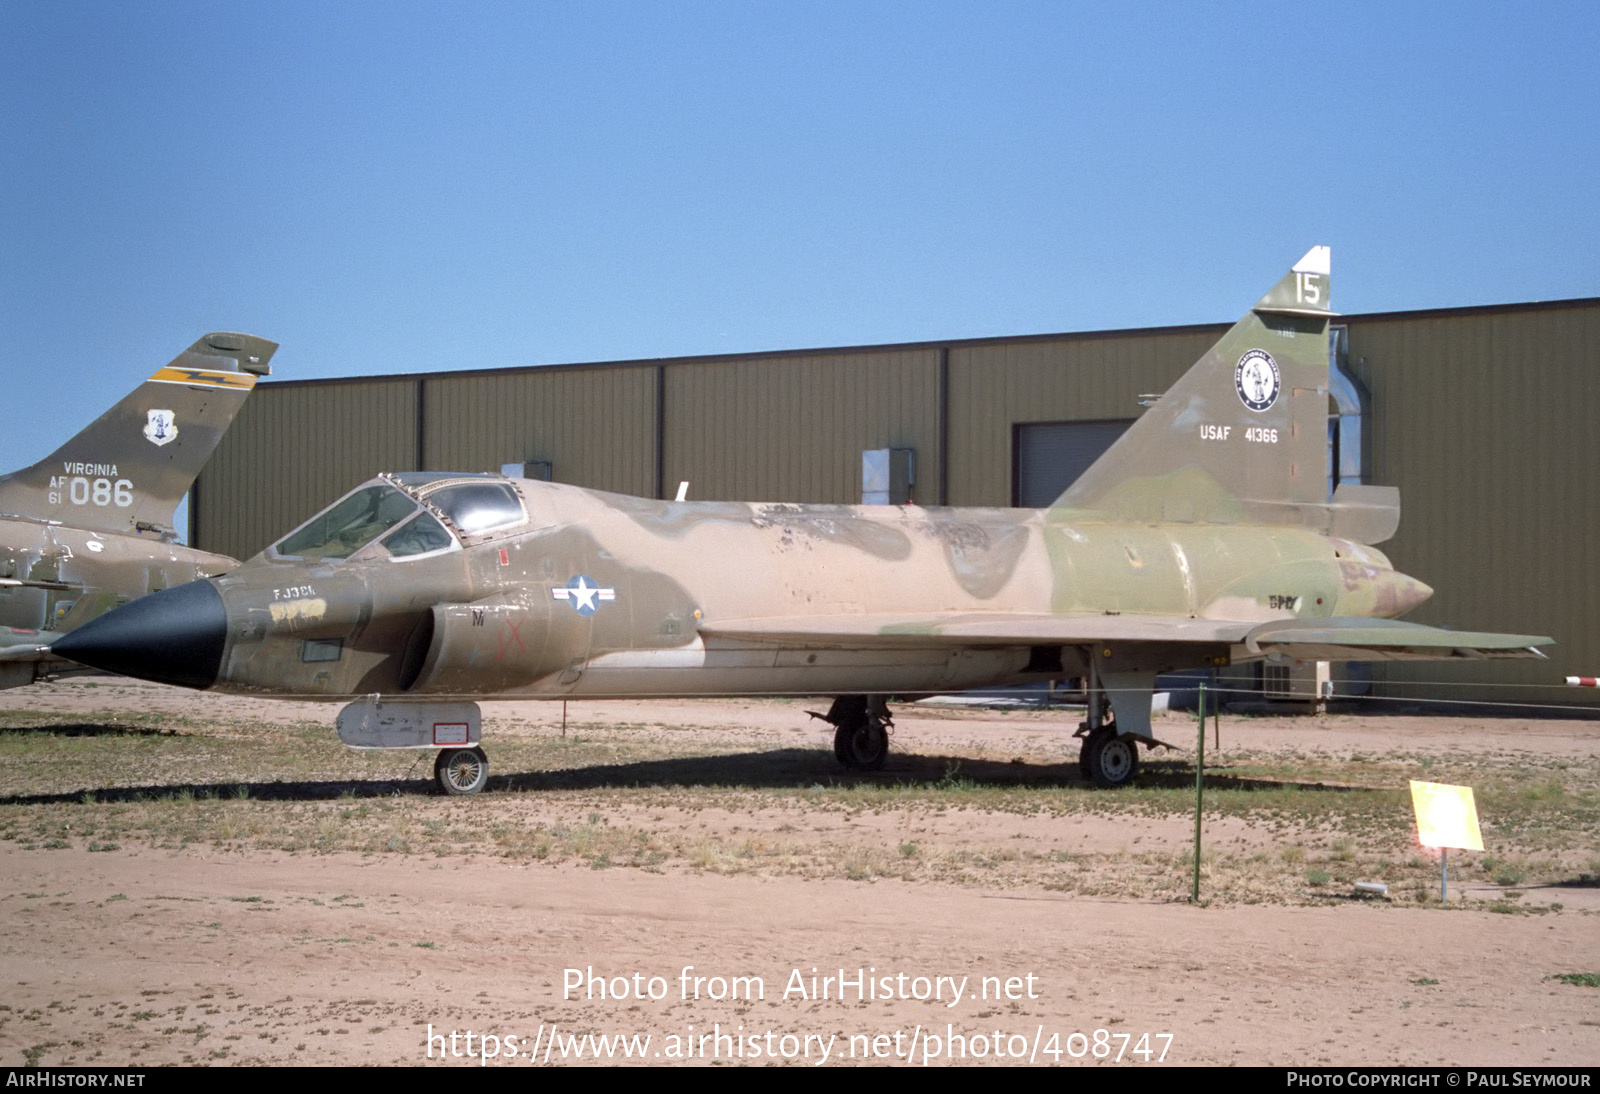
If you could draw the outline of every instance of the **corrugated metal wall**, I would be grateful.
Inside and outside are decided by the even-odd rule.
[[[258,385],[199,478],[191,503],[191,543],[242,559],[253,555],[349,489],[382,470],[411,470],[415,465],[417,380],[397,380]]]
[[[1011,499],[1015,423],[1123,418],[1137,414],[1139,394],[1164,390],[1227,329],[1220,326],[529,369],[325,382],[261,384],[201,477],[192,522],[195,545],[245,558],[360,481],[381,470],[495,470],[513,460],[548,459],[561,482],[648,496],[671,496],[682,479],[695,499],[856,502],[863,448],[909,447],[917,452],[917,501],[934,505],[943,478],[951,505],[1008,505]],[[1600,370],[1600,300],[1549,305],[1347,317],[1351,368],[1371,389],[1370,481],[1401,487],[1404,507],[1399,536],[1383,547],[1397,566],[1434,586],[1437,595],[1411,618],[1461,628],[1550,634],[1560,642],[1547,664],[1389,667],[1376,671],[1382,691],[1435,698],[1478,698],[1465,680],[1498,682],[1495,699],[1600,703],[1600,691],[1551,688],[1563,675],[1600,671],[1600,643],[1588,635],[1600,612],[1600,581],[1590,567],[1589,547],[1600,535],[1587,472],[1600,465],[1600,396],[1589,379]]]
[[[656,368],[648,365],[588,369],[567,368],[428,378],[423,394],[425,443],[422,464],[426,470],[497,471],[506,463],[533,460],[551,461],[554,479],[598,489],[645,496],[654,495]]]
[[[1591,380],[1600,373],[1600,305],[1362,318],[1350,321],[1350,362],[1373,394],[1372,481],[1401,487],[1402,517],[1396,538],[1381,546],[1397,567],[1433,585],[1436,595],[1407,618],[1452,627],[1550,635],[1558,640],[1549,664],[1525,662],[1447,668],[1436,665],[1391,666],[1379,675],[1392,681],[1447,681],[1449,686],[1390,688],[1391,693],[1471,699],[1479,681],[1524,684],[1516,689],[1497,688],[1496,698],[1559,703],[1596,700],[1595,691],[1557,687],[1565,674],[1592,675],[1599,667],[1600,584],[1590,546],[1600,542],[1600,509],[1595,500],[1593,473],[1600,468],[1600,391]]]
[[[670,497],[679,481],[688,481],[694,499],[853,503],[860,501],[862,450],[889,447],[916,449],[916,499],[928,504],[936,499],[938,444],[938,351],[922,349],[873,353],[855,352],[747,360],[678,363],[666,365],[664,463],[665,491]]]
[[[949,354],[949,504],[959,506],[1010,505],[1012,496],[1012,426],[1019,422],[1111,419],[1138,417],[1140,394],[1165,391],[1228,327],[1221,326],[1177,331],[1145,332],[953,346]]]

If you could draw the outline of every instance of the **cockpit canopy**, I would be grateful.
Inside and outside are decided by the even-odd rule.
[[[389,558],[407,558],[455,548],[461,536],[471,537],[522,523],[527,519],[520,496],[507,480],[498,476],[452,473],[408,472],[384,475],[360,487],[322,511],[270,548],[274,556],[318,560],[347,559],[377,542]]]

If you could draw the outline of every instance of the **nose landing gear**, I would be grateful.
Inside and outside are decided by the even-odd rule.
[[[476,794],[485,787],[488,777],[488,762],[483,749],[476,747],[445,748],[439,752],[434,767],[436,780],[442,793],[449,796],[460,796]]]

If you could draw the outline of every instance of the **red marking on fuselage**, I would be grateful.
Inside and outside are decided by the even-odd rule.
[[[501,661],[508,647],[507,637],[514,642],[519,652],[526,653],[525,648],[520,638],[519,629],[525,619],[514,623],[508,618],[503,619],[507,631],[499,634],[499,644],[496,661]]]

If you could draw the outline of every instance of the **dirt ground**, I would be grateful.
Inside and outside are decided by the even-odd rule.
[[[805,702],[574,703],[563,733],[560,706],[485,705],[485,743],[495,770],[488,793],[468,800],[435,796],[416,757],[344,751],[332,737],[333,707],[199,696],[151,685],[78,681],[9,693],[0,778],[0,1065],[467,1064],[505,1067],[579,1062],[860,1064],[887,1063],[1589,1065],[1600,1063],[1600,843],[1595,826],[1600,723],[1506,718],[1224,718],[1210,768],[1202,904],[1189,904],[1191,753],[1147,764],[1136,789],[1097,793],[1078,779],[1070,712],[900,708],[892,763],[877,777],[841,777]],[[1487,852],[1453,854],[1451,904],[1437,902],[1437,860],[1406,842],[1406,778],[1477,784]],[[1160,736],[1193,745],[1193,723],[1176,714],[1157,721]],[[1354,880],[1386,878],[1388,898],[1357,898]]]

